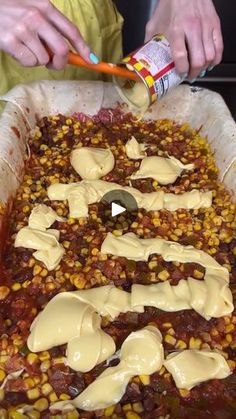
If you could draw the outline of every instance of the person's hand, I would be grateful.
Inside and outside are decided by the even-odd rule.
[[[223,42],[220,21],[213,4],[212,0],[160,0],[153,15],[147,24],[146,29],[145,42],[151,39],[155,34],[160,33],[165,35],[170,44],[173,57],[178,73],[182,75],[188,75],[189,80],[194,81],[199,74],[203,75],[205,70],[210,69],[221,62],[223,50]]]
[[[99,61],[96,56],[90,52],[90,49],[83,39],[78,29],[62,14],[53,6],[49,0],[0,0],[0,49],[12,55],[18,62],[24,66],[28,66],[47,65],[50,61],[50,68],[57,69],[61,69],[65,67],[69,50],[71,44],[74,48],[86,61],[95,63]],[[48,49],[52,52],[52,57],[49,58]]]

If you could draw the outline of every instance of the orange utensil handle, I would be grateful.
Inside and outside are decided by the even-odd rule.
[[[135,72],[130,71],[127,69],[120,66],[114,65],[108,63],[102,62],[97,63],[99,64],[90,64],[84,60],[81,56],[72,52],[70,52],[68,56],[68,63],[71,64],[78,66],[105,73],[115,75],[129,79],[135,80],[139,80],[139,78]]]

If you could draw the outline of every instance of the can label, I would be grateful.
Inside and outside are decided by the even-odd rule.
[[[149,91],[150,99],[150,104],[161,98],[172,88],[178,85],[182,82],[182,78],[176,71],[174,62],[171,55],[170,45],[164,36],[160,35],[156,35],[155,37],[139,49],[125,58],[124,58],[123,62],[127,64],[135,70],[141,77],[145,83]]]

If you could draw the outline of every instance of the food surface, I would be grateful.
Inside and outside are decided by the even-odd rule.
[[[155,121],[136,120],[133,115],[118,110],[103,110],[93,118],[78,113],[69,118],[59,115],[43,118],[30,141],[31,157],[27,163],[23,182],[13,203],[1,268],[0,303],[0,417],[25,418],[81,418],[144,419],[165,418],[230,419],[236,416],[236,314],[232,305],[236,292],[236,208],[224,186],[217,179],[217,170],[209,145],[199,132],[167,120]],[[100,201],[110,183],[134,190],[138,197],[158,195],[172,197],[177,201],[187,194],[190,203],[173,207],[162,205],[157,209],[140,204],[136,215],[127,212],[111,219],[109,206]],[[174,182],[163,185],[153,178],[131,179],[139,171],[143,159],[151,156],[177,159],[183,165]],[[114,157],[114,168],[110,161],[104,176],[88,180],[80,177],[90,167],[71,164],[72,151],[77,152],[81,148],[109,149]],[[127,154],[127,142],[133,138],[146,148],[135,145],[134,157],[139,155],[140,160],[133,160]],[[71,214],[71,199],[60,191],[63,196],[52,195],[57,188],[74,188]],[[79,182],[83,185],[93,185],[92,202],[87,189],[83,195]],[[127,237],[134,240],[136,251],[121,241]],[[53,265],[48,262],[55,252],[60,250],[60,256]],[[45,259],[36,256],[38,252],[44,252]],[[29,235],[20,240],[23,231]],[[96,154],[89,153],[88,160]],[[181,170],[185,166],[191,170]],[[98,169],[102,160],[98,160]]]

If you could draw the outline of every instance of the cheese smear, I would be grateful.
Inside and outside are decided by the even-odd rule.
[[[142,159],[146,156],[146,152],[145,151],[147,147],[147,145],[139,143],[135,138],[133,135],[132,138],[129,140],[127,142],[125,146],[126,153],[129,158],[132,159],[136,160],[138,159]]]
[[[180,176],[183,171],[189,171],[194,169],[194,164],[189,164],[185,165],[177,159],[173,157],[166,158],[157,156],[151,156],[149,157],[145,157],[142,161],[139,170],[135,173],[131,175],[131,179],[140,179],[151,178],[158,181],[161,185],[165,185],[174,183],[179,176]]]
[[[80,301],[73,292],[64,292],[57,295],[49,302],[41,313],[36,317],[31,326],[27,344],[29,348],[32,352],[44,351],[59,345],[67,344],[67,363],[73,370],[84,372],[90,371],[94,366],[104,361],[114,354],[115,350],[115,344],[112,338],[100,328],[101,320],[100,316],[96,313],[92,306]]]
[[[181,351],[170,354],[164,362],[165,367],[172,375],[176,385],[178,388],[190,390],[201,383],[213,379],[223,379],[227,377],[231,374],[230,369],[224,357],[219,353],[212,351],[188,350]]]
[[[95,180],[99,179],[107,174],[113,170],[115,164],[115,160],[113,155],[110,149],[97,148],[89,147],[82,147],[72,151],[71,155],[70,160],[72,166],[82,179],[91,180]]]
[[[162,337],[158,329],[152,326],[148,326],[138,331],[131,333],[124,342],[121,347],[120,354],[120,362],[117,366],[108,368],[76,398],[70,401],[58,402],[51,406],[50,410],[64,410],[68,407],[74,407],[90,411],[105,408],[119,402],[126,390],[128,383],[133,376],[138,375],[149,375],[157,371],[162,367],[164,359],[164,353],[162,343]]]
[[[47,191],[50,200],[68,200],[70,213],[70,217],[76,218],[88,216],[88,205],[95,203],[100,201],[106,193],[115,190],[122,190],[128,192],[133,196],[137,203],[138,208],[145,208],[147,211],[165,209],[174,211],[180,208],[189,209],[207,208],[211,206],[212,202],[212,192],[202,192],[195,190],[178,195],[161,191],[148,193],[143,193],[136,189],[131,187],[123,187],[118,184],[101,180],[89,181],[84,180],[78,183],[64,184],[59,183],[50,185]]]

